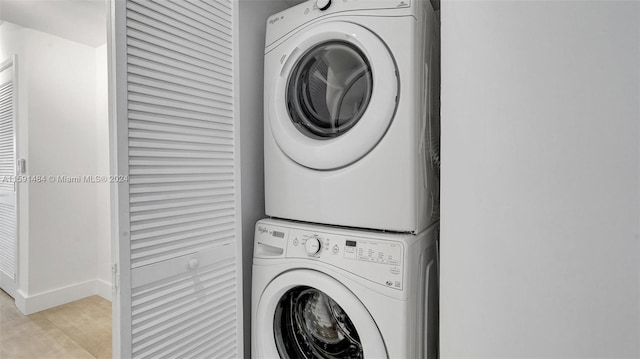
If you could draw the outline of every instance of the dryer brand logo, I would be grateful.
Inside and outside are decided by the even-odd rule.
[[[258,228],[258,232],[261,234],[269,233],[268,229],[266,227],[260,226]]]

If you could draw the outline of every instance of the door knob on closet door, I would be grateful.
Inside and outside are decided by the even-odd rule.
[[[199,260],[197,258],[193,258],[189,260],[188,265],[189,269],[193,270],[198,268],[199,266]]]

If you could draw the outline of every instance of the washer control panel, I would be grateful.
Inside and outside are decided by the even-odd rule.
[[[386,287],[400,290],[404,289],[404,243],[400,241],[377,239],[347,234],[330,233],[268,225],[259,224],[256,231],[256,242],[253,255],[257,258],[293,258],[308,259],[326,263]]]

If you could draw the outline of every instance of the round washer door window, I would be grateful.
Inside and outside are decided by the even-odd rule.
[[[252,333],[252,357],[263,358],[304,359],[355,359],[388,358],[384,341],[373,318],[360,299],[350,289],[326,274],[311,269],[296,269],[282,273],[269,282],[259,295],[253,318]]]
[[[292,289],[285,293],[277,305],[274,317],[274,337],[277,349],[281,358],[320,359],[345,358],[358,359],[363,358],[363,350],[357,330],[346,312],[328,295],[314,288],[303,286]]]
[[[302,30],[265,55],[266,70],[272,73],[265,94],[268,122],[271,132],[280,150],[291,159],[302,166],[316,170],[332,170],[342,168],[352,164],[368,154],[381,140],[394,119],[399,93],[399,83],[396,64],[384,42],[369,30],[356,24],[339,21],[329,21]]]
[[[343,41],[330,41],[316,46],[311,49],[299,59],[288,80],[287,104],[288,112],[291,119],[302,133],[312,138],[321,139],[329,139],[340,136],[351,129],[360,120],[368,105],[371,98],[373,82],[371,66],[363,53],[353,44]]]

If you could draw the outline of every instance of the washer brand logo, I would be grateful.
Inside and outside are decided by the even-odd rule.
[[[279,17],[274,17],[270,19],[269,20],[269,24],[271,24],[271,25],[278,21],[283,19],[284,17],[285,16],[281,16]]]
[[[265,227],[260,226],[258,227],[258,231],[260,234],[264,234],[269,232],[267,228]]]

